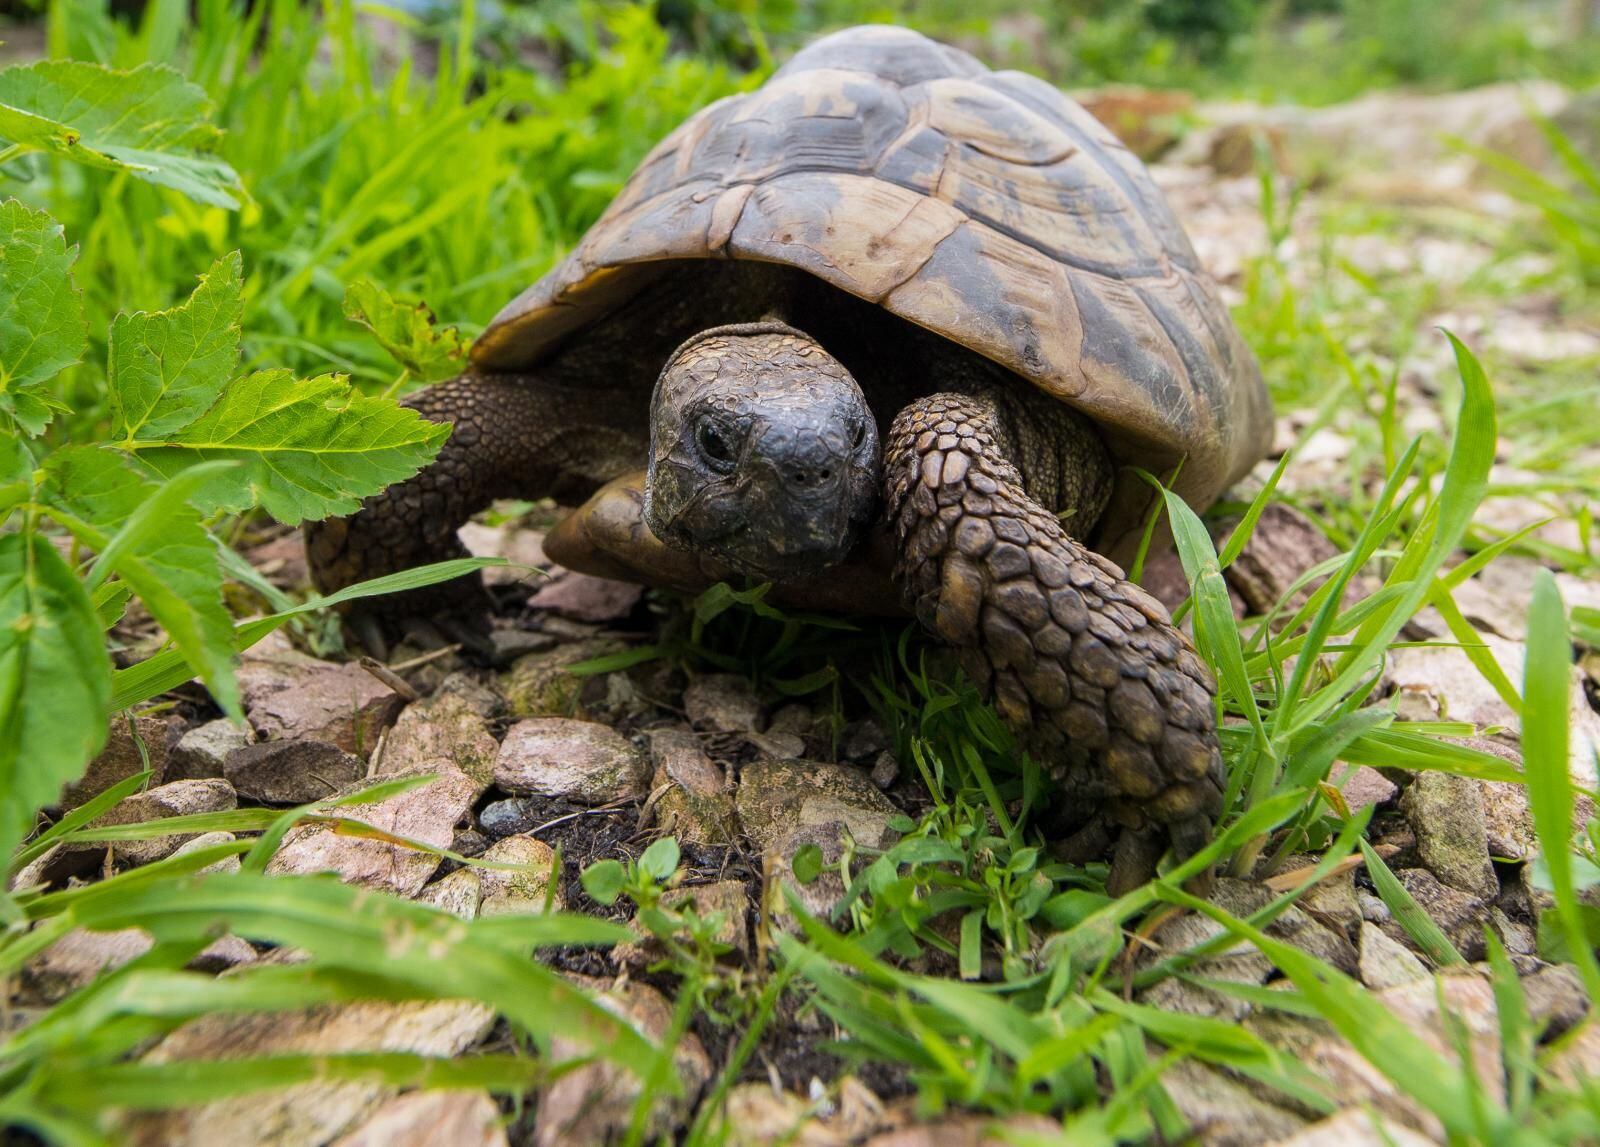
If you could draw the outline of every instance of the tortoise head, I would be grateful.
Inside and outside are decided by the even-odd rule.
[[[844,560],[875,513],[879,487],[880,457],[876,422],[858,385],[843,365],[809,337],[777,321],[706,329],[678,348],[663,367],[652,397],[645,519],[652,531],[669,546],[713,556],[752,576],[774,580],[824,569]]]

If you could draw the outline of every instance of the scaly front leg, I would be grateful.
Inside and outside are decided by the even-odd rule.
[[[963,666],[988,694],[1029,751],[1084,811],[1103,805],[1130,831],[1163,826],[1181,859],[1204,847],[1221,806],[1223,783],[1210,675],[1162,605],[1123,577],[1122,570],[1069,537],[1055,515],[1028,496],[995,398],[936,393],[899,413],[885,445],[886,505],[900,546],[897,576],[909,604],[925,627],[957,648]],[[1149,873],[1131,873],[1121,861],[1141,851],[1126,840],[1113,867],[1113,892],[1124,891]]]
[[[455,531],[495,498],[554,498],[579,503],[601,484],[642,461],[647,438],[641,424],[626,413],[640,403],[622,404],[620,395],[593,387],[569,387],[519,375],[465,375],[412,394],[405,402],[430,420],[453,423],[453,432],[432,463],[411,478],[365,500],[357,514],[310,525],[306,532],[308,558],[314,583],[325,593],[367,579],[428,563],[467,555]],[[424,615],[450,608],[470,613],[487,605],[477,574],[450,583],[366,603],[386,616]]]

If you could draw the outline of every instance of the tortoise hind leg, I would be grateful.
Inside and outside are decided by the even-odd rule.
[[[464,375],[413,394],[405,403],[431,420],[452,422],[452,433],[432,463],[412,477],[366,499],[355,514],[310,525],[305,534],[313,582],[324,592],[403,569],[467,555],[455,532],[473,514],[498,498],[587,497],[592,489],[643,457],[643,439],[623,429],[593,425],[599,412],[609,419],[626,408],[599,395],[518,376]],[[451,608],[469,614],[487,605],[478,574],[440,585],[368,602],[387,617],[425,615]]]
[[[898,581],[922,624],[958,649],[961,661],[1028,749],[1084,811],[1102,803],[1127,832],[1162,828],[1182,858],[1204,846],[1221,803],[1222,779],[1210,675],[1160,603],[1124,579],[1120,570],[1067,535],[1056,515],[1030,497],[1011,458],[1015,450],[996,397],[938,393],[913,403],[898,414],[885,447],[887,509],[899,543]],[[1117,855],[1149,855],[1130,840]],[[1114,871],[1113,886],[1127,886],[1130,877]]]

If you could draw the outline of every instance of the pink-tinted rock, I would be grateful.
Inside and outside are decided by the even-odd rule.
[[[619,620],[631,614],[642,596],[642,586],[570,572],[558,579],[544,584],[527,602],[529,609],[549,612],[578,621],[601,623]]]
[[[388,1101],[358,1128],[336,1141],[333,1147],[497,1147],[505,1147],[507,1141],[499,1110],[488,1092],[435,1090],[409,1093]]]
[[[396,719],[405,700],[355,663],[326,663],[297,652],[284,641],[272,642],[271,637],[245,655],[237,671],[247,718],[262,740],[318,739],[365,758],[372,750],[381,731]]]
[[[494,783],[512,794],[559,797],[591,805],[644,797],[649,773],[644,756],[625,738],[607,725],[563,718],[535,718],[518,722],[506,733],[494,765]]]
[[[267,867],[270,874],[334,871],[347,883],[384,890],[403,896],[415,895],[440,863],[438,856],[378,840],[336,834],[329,825],[311,824],[293,828]],[[444,849],[450,846],[456,825],[467,813],[477,788],[472,780],[448,762],[439,761],[429,771],[438,774],[433,781],[373,805],[342,808],[342,814],[392,834]]]
[[[365,777],[365,766],[360,758],[326,742],[306,739],[268,741],[236,749],[225,758],[224,775],[241,796],[264,803],[303,804],[328,798]]]
[[[154,772],[148,784],[160,785],[167,766],[172,728],[164,717],[136,717],[130,730],[129,723],[119,714],[111,720],[106,745],[78,780],[63,786],[60,802],[63,811],[76,808],[120,782],[149,768]]]

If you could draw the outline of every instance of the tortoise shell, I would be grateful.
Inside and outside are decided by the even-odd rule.
[[[571,255],[505,307],[476,342],[472,360],[480,371],[524,371],[548,359],[564,340],[616,312],[664,267],[688,260],[752,260],[795,267],[992,360],[1094,419],[1116,458],[1157,471],[1182,463],[1176,490],[1194,505],[1206,505],[1266,452],[1271,432],[1270,405],[1257,367],[1185,235],[1142,164],[1086,111],[1049,84],[1015,71],[992,72],[969,55],[902,28],[866,25],[825,37],[801,51],[757,90],[704,108],[655,147]],[[1125,474],[1106,522],[1124,537],[1149,489]],[[809,331],[827,345],[828,331]]]

